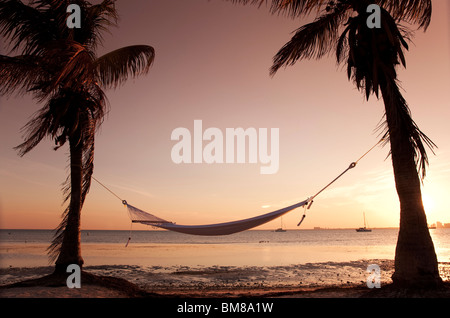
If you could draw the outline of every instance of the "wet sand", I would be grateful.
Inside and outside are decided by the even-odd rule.
[[[295,264],[330,262],[344,262],[362,259],[394,259],[394,246],[306,246],[273,244],[261,242],[254,244],[140,244],[132,243],[126,248],[124,244],[110,243],[106,244],[86,243],[82,245],[82,254],[86,265],[128,265],[151,266],[187,266],[191,267],[204,266],[283,266]],[[0,268],[21,267],[35,267],[49,265],[46,250],[49,244],[37,243],[1,243],[0,248]]]
[[[359,297],[370,291],[367,285],[367,279],[370,274],[366,269],[371,263],[380,266],[381,286],[391,283],[391,276],[394,270],[393,258],[382,258],[378,256],[389,256],[389,251],[381,249],[371,250],[366,248],[362,254],[360,250],[349,250],[351,246],[340,249],[327,247],[319,248],[291,246],[238,245],[192,244],[187,245],[179,244],[131,245],[125,248],[116,244],[84,244],[83,249],[83,256],[85,260],[84,270],[92,274],[122,278],[136,285],[144,291],[166,297],[352,297]],[[48,264],[45,244],[10,244],[0,246],[1,263],[0,274],[0,285],[5,285],[51,274],[54,268]],[[0,288],[0,297],[65,297],[69,298],[88,297],[108,298],[113,297],[129,297],[124,292],[82,283],[82,289],[70,289],[66,287],[38,287]],[[440,263],[441,277],[450,282],[450,263]],[[373,255],[379,258],[357,258],[358,254],[365,257]]]
[[[381,285],[385,286],[391,282],[390,277],[393,271],[393,261],[377,259],[335,263],[331,262],[321,263],[311,263],[287,266],[247,267],[224,266],[202,267],[192,268],[188,266],[179,266],[163,267],[157,266],[143,267],[135,265],[108,265],[86,266],[85,270],[90,273],[105,276],[122,278],[134,284],[146,292],[161,297],[216,298],[252,297],[277,298],[356,298],[368,296],[373,289],[369,289],[366,282],[368,275],[366,271],[368,263],[379,264],[381,271]],[[81,289],[70,289],[66,287],[28,287],[0,288],[0,297],[15,298],[129,298],[128,294],[120,290],[82,283]],[[50,274],[54,268],[50,266],[44,267],[0,269],[0,285],[5,285]],[[450,278],[450,264],[440,264],[441,275],[449,282]],[[450,297],[450,289],[444,295],[432,294],[431,297]]]
[[[242,267],[234,266],[193,267],[185,266],[172,266],[168,267],[154,266],[145,267],[136,265],[107,265],[87,266],[83,267],[87,272],[98,275],[123,278],[148,292],[166,296],[182,295],[192,297],[219,297],[248,296],[280,296],[305,291],[311,291],[326,287],[336,287],[340,288],[362,286],[366,289],[367,263],[378,263],[382,269],[382,284],[389,283],[393,268],[393,262],[389,260],[355,261],[342,263],[309,263],[300,265],[280,266],[246,266]],[[0,269],[0,285],[5,285],[50,274],[54,268],[50,266],[42,267]],[[0,290],[0,297],[52,297],[48,288],[40,289],[36,288],[27,290],[19,288]],[[92,289],[92,286],[82,286],[81,290],[70,290],[64,286],[53,290],[54,297],[82,297],[82,288]],[[94,290],[90,290],[89,294],[94,294],[98,297],[107,297],[104,291],[96,287]],[[120,295],[113,293],[112,298]]]

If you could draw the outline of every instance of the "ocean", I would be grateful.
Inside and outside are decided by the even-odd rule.
[[[121,243],[125,244],[131,235],[131,242],[138,243],[147,243],[152,244],[156,243],[169,244],[229,244],[264,243],[279,244],[322,245],[392,245],[396,243],[398,233],[398,229],[375,229],[371,232],[359,233],[352,229],[334,230],[323,229],[319,230],[287,230],[284,232],[278,232],[267,230],[250,230],[230,235],[218,236],[202,236],[190,235],[168,231],[158,230],[82,230],[81,235],[82,243]],[[50,243],[54,232],[51,230],[0,230],[0,242],[5,243]],[[431,230],[438,234],[439,238],[448,236],[446,229]]]
[[[97,265],[128,265],[151,266],[213,266],[217,265],[238,266],[272,266],[324,262],[333,262],[354,261],[364,259],[394,259],[398,229],[374,229],[370,232],[359,233],[352,229],[324,229],[322,230],[288,230],[284,232],[277,232],[266,230],[252,230],[225,236],[195,236],[166,231],[133,231],[83,230],[81,234],[82,244],[82,254],[86,264]],[[0,267],[28,267],[49,265],[46,249],[52,240],[53,230],[5,230],[0,230]],[[430,229],[439,262],[450,262],[450,229]],[[126,248],[126,243],[131,235],[131,240]]]

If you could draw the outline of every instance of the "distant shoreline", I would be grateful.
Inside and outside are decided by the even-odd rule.
[[[312,228],[284,228],[285,230],[290,231],[304,231],[325,230],[354,230],[357,228],[355,227],[336,228],[332,227],[316,227]],[[0,231],[13,231],[30,230],[30,231],[34,230],[39,231],[39,230],[44,231],[54,231],[54,229],[37,229],[15,228],[9,228],[1,229],[0,227]],[[119,231],[130,232],[130,229],[82,229],[81,232],[92,231]],[[145,232],[149,231],[162,232],[166,232],[169,230],[160,229],[156,229],[150,228],[148,229],[140,229],[132,230],[132,232]],[[394,229],[398,230],[400,228],[398,227],[368,227],[369,229],[376,230]],[[276,230],[275,226],[273,229],[251,229],[246,231],[272,231]],[[433,228],[429,227],[429,229],[449,229],[450,227],[446,226],[439,227]]]
[[[355,230],[357,227],[337,228],[320,227],[316,228],[284,228],[288,231],[300,231],[321,230]],[[54,229],[42,229],[38,228],[34,229],[20,228],[0,228],[0,231],[35,231],[33,230],[40,231],[54,231]],[[92,231],[119,231],[130,232],[130,229],[82,229],[81,232]],[[140,229],[132,230],[132,232],[143,232],[152,231],[167,232],[167,230],[161,229],[156,229],[151,228],[147,229]],[[399,227],[370,227],[370,229],[378,230],[381,229],[399,229]],[[276,230],[275,226],[273,229],[251,229],[246,231],[272,231]]]

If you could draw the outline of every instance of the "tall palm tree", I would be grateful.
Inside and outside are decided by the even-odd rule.
[[[400,63],[406,67],[403,49],[407,49],[408,29],[400,26],[400,22],[416,23],[425,30],[431,23],[432,0],[339,0],[335,1],[323,0],[272,0],[270,7],[272,13],[285,13],[295,18],[308,15],[315,11],[318,17],[312,22],[304,25],[297,29],[293,37],[276,53],[270,72],[273,76],[281,67],[292,65],[302,59],[320,58],[335,50],[338,63],[346,63],[348,78],[354,82],[359,90],[364,90],[367,100],[372,93],[378,97],[381,90],[385,108],[385,119],[382,126],[385,143],[390,143],[390,153],[392,161],[396,188],[400,203],[400,227],[395,257],[395,271],[392,277],[395,286],[439,286],[442,282],[438,270],[438,265],[433,243],[429,233],[421,195],[421,179],[425,178],[428,161],[426,145],[432,150],[435,145],[418,127],[411,117],[409,108],[399,89],[396,68]],[[372,3],[379,5],[381,9],[381,28],[368,28],[367,21],[372,12],[367,13],[367,6]],[[263,4],[263,0],[231,0],[246,4]]]
[[[113,0],[105,0],[95,5],[83,0],[34,0],[27,5],[18,0],[0,0],[0,34],[7,39],[12,53],[18,52],[16,56],[0,56],[0,94],[9,95],[16,91],[21,94],[30,93],[44,105],[31,121],[24,127],[27,134],[24,142],[16,148],[22,156],[30,151],[46,137],[50,137],[56,142],[55,150],[68,142],[70,151],[70,174],[64,186],[65,200],[70,200],[49,249],[49,254],[56,263],[55,272],[65,272],[68,264],[83,264],[80,245],[80,224],[81,210],[90,186],[93,172],[94,150],[94,138],[107,110],[107,104],[104,89],[115,88],[129,77],[147,73],[154,60],[154,48],[144,45],[124,47],[98,57],[95,50],[102,42],[102,33],[117,24],[118,16]],[[66,11],[69,4],[78,4],[81,10],[81,28],[68,28],[66,21],[69,15]]]

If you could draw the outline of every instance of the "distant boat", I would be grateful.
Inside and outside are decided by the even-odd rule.
[[[358,232],[371,232],[372,230],[367,228],[366,226],[365,213],[363,213],[364,221],[364,227],[361,227],[355,230]]]
[[[282,216],[281,218],[281,227],[276,229],[274,232],[287,232],[285,231],[287,230],[283,229],[283,227]]]

